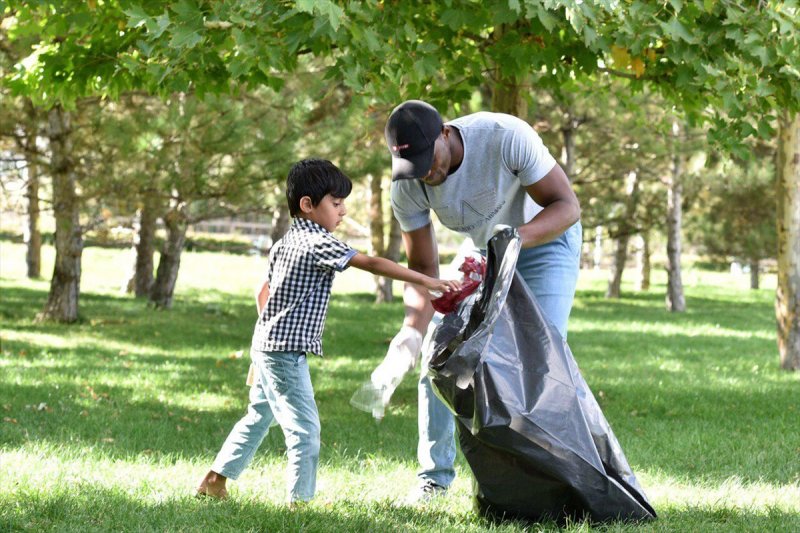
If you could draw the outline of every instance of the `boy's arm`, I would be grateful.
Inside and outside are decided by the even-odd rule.
[[[374,274],[398,280],[423,286],[430,291],[449,292],[460,288],[460,282],[455,280],[441,280],[407,268],[385,258],[369,256],[361,253],[357,253],[349,260],[349,265],[359,269],[367,271]]]
[[[258,314],[260,316],[267,301],[270,292],[269,288],[268,277],[262,281],[261,287],[256,289],[255,295]]]

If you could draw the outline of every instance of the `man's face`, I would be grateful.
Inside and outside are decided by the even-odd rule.
[[[447,178],[451,160],[451,156],[446,137],[444,131],[436,140],[434,146],[434,154],[431,168],[427,175],[420,178],[426,185],[433,186],[441,185]]]

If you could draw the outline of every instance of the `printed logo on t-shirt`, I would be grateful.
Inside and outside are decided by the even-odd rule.
[[[446,227],[459,232],[469,232],[491,220],[502,208],[506,204],[504,199],[498,206],[495,190],[488,188],[483,191],[470,195],[468,199],[462,199],[454,205],[445,205],[434,208],[441,221]]]

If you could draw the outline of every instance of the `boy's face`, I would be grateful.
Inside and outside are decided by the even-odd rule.
[[[345,201],[343,198],[336,198],[328,193],[320,202],[317,206],[313,206],[308,196],[301,199],[300,206],[304,217],[318,224],[331,232],[340,224],[346,214]]]

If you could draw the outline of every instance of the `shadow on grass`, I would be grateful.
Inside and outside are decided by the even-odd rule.
[[[112,459],[127,459],[138,456],[171,461],[176,457],[199,458],[210,463],[232,427],[246,411],[247,389],[243,386],[235,393],[230,393],[229,407],[208,411],[143,397],[138,389],[126,386],[96,386],[76,384],[59,386],[57,390],[48,385],[33,386],[25,385],[0,386],[0,396],[8,408],[3,415],[11,421],[1,422],[0,448],[26,447],[26,443],[51,443],[54,449],[87,450]],[[360,463],[354,460],[371,454],[395,462],[412,461],[416,447],[416,415],[390,415],[378,426],[368,414],[355,410],[348,404],[349,394],[329,394],[317,395],[322,427],[322,461],[337,468],[358,469]],[[284,437],[279,427],[273,426],[260,448],[258,456],[283,458],[285,451]],[[411,391],[406,391],[404,402],[411,403]]]
[[[229,353],[248,347],[255,317],[250,303],[213,290],[179,301],[171,311],[155,311],[130,297],[82,294],[82,308],[88,318],[78,325],[38,324],[31,322],[45,291],[4,286],[0,312],[6,329],[73,338],[72,348],[54,348],[41,341],[3,340],[3,354],[10,379],[0,379],[3,416],[16,421],[3,423],[0,445],[13,447],[37,440],[84,448],[115,458],[143,455],[212,458],[247,405],[247,390],[243,383],[248,360],[231,360]],[[796,418],[792,411],[797,383],[775,373],[750,373],[752,365],[768,366],[775,345],[759,337],[731,339],[712,335],[671,335],[599,328],[576,330],[569,337],[582,370],[633,465],[680,477],[721,481],[735,475],[747,481],[789,482],[798,469]],[[374,305],[369,294],[334,295],[325,335],[325,359],[311,358],[311,371],[322,421],[323,461],[342,468],[358,468],[358,460],[364,453],[395,461],[413,461],[417,441],[415,376],[409,376],[395,394],[389,414],[380,425],[348,404],[351,395],[382,357],[402,318],[402,304]],[[747,332],[761,327],[761,316],[772,310],[767,303],[750,303],[740,309],[712,299],[691,301],[695,314],[676,315],[660,310],[662,295],[644,294],[620,301],[607,301],[598,293],[586,293],[579,314],[597,324],[635,320],[658,324],[681,322],[713,324]],[[271,430],[259,453],[282,456],[285,447],[279,429]],[[759,460],[759,453],[786,458],[778,468],[775,461]],[[125,355],[118,344],[131,348]]]
[[[253,306],[242,299],[232,299],[224,293],[217,293],[213,299],[207,298],[203,301],[178,301],[171,310],[158,310],[151,307],[146,301],[124,296],[81,294],[80,321],[74,324],[42,323],[34,321],[42,306],[37,301],[39,297],[46,298],[45,292],[32,289],[15,287],[3,287],[3,296],[0,305],[0,314],[10,329],[34,333],[44,333],[72,338],[84,335],[88,337],[108,341],[126,342],[136,346],[165,351],[182,350],[195,346],[226,347],[248,345],[256,318]]]
[[[766,509],[763,513],[738,508],[716,507],[694,507],[665,510],[656,521],[641,524],[620,522],[591,525],[581,521],[562,528],[551,522],[536,524],[512,521],[491,523],[470,512],[455,515],[432,506],[420,508],[394,507],[387,502],[366,502],[343,499],[325,503],[317,501],[306,507],[294,511],[276,502],[266,502],[259,499],[233,499],[223,502],[199,500],[189,497],[163,499],[148,488],[108,488],[79,484],[67,490],[59,488],[39,492],[11,493],[12,501],[0,493],[0,529],[7,531],[284,531],[324,532],[337,531],[359,532],[388,531],[530,531],[584,531],[593,527],[617,531],[796,531],[800,525],[800,515],[773,508]]]
[[[744,330],[763,329],[774,332],[775,320],[773,297],[762,293],[750,294],[738,292],[734,295],[728,294],[726,298],[714,298],[695,296],[687,296],[686,301],[687,310],[682,313],[673,313],[665,310],[664,295],[651,292],[628,294],[618,299],[608,299],[599,291],[579,291],[576,295],[576,302],[580,303],[574,308],[571,317],[601,322],[617,320],[626,324],[632,321],[654,325],[667,325],[720,326]]]
[[[47,295],[45,291],[11,286],[3,288],[0,314],[9,329],[73,337],[83,334],[108,341],[128,342],[134,345],[168,352],[194,346],[249,346],[257,317],[254,305],[245,298],[232,298],[228,294],[216,291],[204,291],[201,299],[182,298],[169,310],[155,310],[145,301],[123,296],[81,294],[81,319],[77,324],[37,323],[35,319]],[[365,294],[336,295],[331,304],[324,338],[326,351],[337,339],[344,338],[347,349],[353,349],[352,355],[362,355],[375,346],[375,339],[364,340],[370,333],[382,335],[379,342],[387,343],[402,323],[402,304],[382,305],[372,303],[372,298]]]
[[[454,515],[433,509],[395,508],[387,502],[366,503],[362,501],[340,500],[326,504],[318,501],[295,511],[278,502],[267,502],[257,499],[232,499],[222,502],[200,500],[190,497],[174,498],[152,501],[154,495],[148,489],[132,490],[103,488],[85,485],[74,486],[69,492],[62,489],[12,495],[16,498],[14,503],[0,499],[4,509],[1,513],[0,529],[7,531],[42,531],[46,530],[75,531],[315,531],[323,532],[344,531],[348,532],[457,530],[468,531],[481,531],[484,521],[478,517]]]

